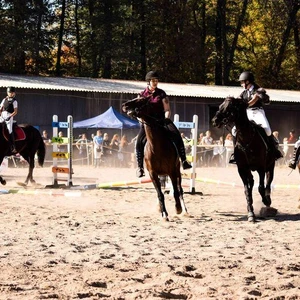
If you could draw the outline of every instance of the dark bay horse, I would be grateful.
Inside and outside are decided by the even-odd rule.
[[[164,219],[168,221],[168,214],[166,208],[164,195],[161,189],[161,183],[158,175],[168,175],[171,180],[173,188],[173,193],[175,200],[175,205],[177,214],[183,213],[187,214],[187,210],[183,198],[183,190],[181,184],[182,178],[181,178],[179,157],[175,146],[168,136],[168,132],[164,125],[164,121],[153,118],[153,107],[147,98],[138,98],[125,102],[122,106],[123,111],[127,113],[130,116],[139,118],[145,128],[147,140],[145,147],[145,152],[144,156],[146,167],[157,193],[159,205],[159,209]]]
[[[213,126],[217,127],[235,125],[236,127],[236,144],[234,150],[234,154],[239,174],[243,182],[245,195],[247,200],[248,220],[254,222],[256,219],[253,208],[253,200],[252,193],[254,182],[252,171],[256,171],[259,175],[259,183],[258,190],[261,196],[263,204],[267,207],[271,207],[271,185],[274,176],[275,158],[274,154],[267,149],[267,144],[262,137],[265,135],[263,128],[249,121],[246,112],[247,104],[240,99],[231,97],[227,97],[223,103],[219,107],[219,109],[212,120]]]
[[[15,144],[17,152],[28,162],[29,166],[29,171],[26,179],[23,185],[27,185],[29,181],[34,184],[35,182],[33,178],[33,170],[35,166],[35,155],[37,152],[38,164],[41,166],[43,166],[46,151],[44,142],[39,131],[34,127],[30,125],[19,125],[18,127],[14,125],[15,139]],[[0,128],[1,128],[0,139],[0,164],[1,164],[5,156],[11,156],[10,143],[8,140],[8,131],[5,122],[2,122]],[[6,182],[0,175],[0,182],[5,186]]]

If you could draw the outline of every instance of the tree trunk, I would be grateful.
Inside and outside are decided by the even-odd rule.
[[[104,43],[104,52],[105,54],[103,74],[103,78],[111,78],[112,64],[111,65],[112,55],[111,56],[112,50],[113,49],[112,34],[113,8],[111,0],[105,0],[104,3],[104,34],[105,38]]]
[[[218,85],[222,85],[223,79],[223,72],[222,68],[223,64],[223,52],[222,50],[224,45],[223,44],[223,33],[226,29],[222,27],[226,24],[225,14],[226,6],[226,0],[217,0],[216,14],[215,33],[215,46],[216,50],[215,65],[215,84]]]
[[[90,31],[90,41],[91,57],[92,65],[91,76],[96,79],[99,75],[99,67],[98,58],[97,60],[99,49],[97,49],[96,38],[96,27],[97,29],[95,18],[96,20],[95,13],[94,0],[89,0],[88,2],[89,14],[91,30]]]
[[[224,85],[229,85],[230,83],[229,77],[231,69],[232,69],[235,52],[237,46],[238,38],[240,34],[241,30],[245,17],[248,5],[249,0],[244,0],[243,3],[242,11],[238,20],[231,47],[230,48],[227,53],[228,58],[226,62],[226,64],[224,64],[224,76],[223,74],[224,81]]]
[[[296,58],[297,66],[297,70],[300,70],[300,38],[299,33],[300,35],[299,28],[299,22],[296,20],[294,24],[294,37],[296,52]]]
[[[77,70],[78,76],[82,76],[82,65],[81,50],[80,45],[81,47],[81,40],[79,22],[78,15],[78,11],[79,7],[78,0],[75,0],[75,25],[76,43],[76,48],[77,66]]]
[[[65,14],[66,6],[66,0],[62,0],[62,4],[60,20],[60,25],[58,41],[57,52],[57,57],[55,73],[56,76],[60,76],[62,75],[61,66],[61,60],[62,48],[64,29]]]
[[[295,23],[297,14],[299,10],[300,6],[299,0],[290,0],[286,3],[289,13],[286,28],[283,33],[280,46],[279,51],[274,64],[272,68],[271,67],[272,73],[273,77],[276,81],[280,72],[282,63],[284,59],[285,50],[290,34],[291,29],[293,28]]]

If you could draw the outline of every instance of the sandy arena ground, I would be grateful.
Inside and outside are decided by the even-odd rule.
[[[166,203],[171,222],[162,222],[156,206],[156,194],[151,183],[140,184],[104,189],[80,190],[45,190],[43,186],[52,183],[51,167],[36,168],[34,172],[35,178],[40,185],[35,190],[31,185],[24,189],[16,183],[25,180],[27,168],[10,168],[3,173],[8,185],[1,187],[0,226],[0,299],[122,299],[300,299],[300,220],[299,197],[300,176],[297,170],[291,173],[287,166],[276,167],[273,194],[273,207],[279,210],[276,217],[261,219],[255,224],[247,222],[246,202],[243,189],[235,165],[227,168],[197,168],[197,178],[208,178],[207,182],[196,181],[196,195],[185,193],[185,201],[190,217],[176,216],[172,195],[166,195]],[[136,181],[135,170],[120,168],[115,169],[74,166],[73,184],[82,186],[98,183]],[[257,213],[262,206],[258,192],[255,187],[254,203]],[[189,192],[189,182],[184,180],[184,191]]]

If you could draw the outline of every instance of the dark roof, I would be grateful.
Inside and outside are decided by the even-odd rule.
[[[126,80],[104,79],[83,78],[49,77],[1,74],[0,74],[0,87],[15,86],[16,88],[39,89],[72,91],[95,92],[120,93],[137,93],[144,89],[147,84],[143,81],[132,81]],[[224,98],[228,96],[238,96],[241,91],[241,87],[192,84],[182,84],[166,83],[160,82],[159,87],[166,91],[167,94],[171,96],[196,97],[209,98]],[[300,102],[300,91],[266,89],[272,101],[287,102]]]

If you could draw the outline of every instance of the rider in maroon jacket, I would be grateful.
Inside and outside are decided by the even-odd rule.
[[[171,115],[170,105],[169,100],[165,92],[157,87],[158,83],[158,73],[154,71],[151,71],[146,74],[147,88],[138,95],[141,97],[149,97],[149,100],[152,105],[154,109],[154,113],[152,116],[158,120],[158,122],[162,121],[162,122],[169,132],[170,139],[173,141],[177,148],[178,153],[182,162],[183,169],[187,169],[192,167],[186,159],[185,149],[180,133],[174,123],[169,119]],[[146,143],[146,138],[145,129],[142,123],[137,139],[136,144],[136,155],[138,166],[137,177],[141,177],[145,176],[143,164],[144,156],[144,147]]]

